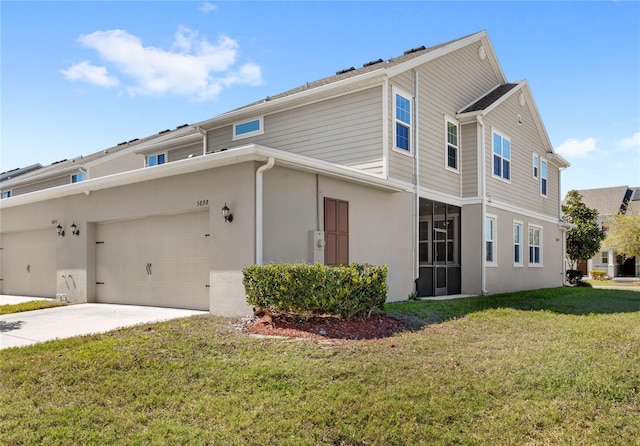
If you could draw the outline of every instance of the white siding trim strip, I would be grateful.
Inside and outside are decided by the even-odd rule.
[[[552,216],[540,214],[526,209],[515,206],[502,202],[497,202],[494,199],[488,206],[510,212],[518,214],[529,218],[547,222],[557,224],[561,223],[559,218]]]

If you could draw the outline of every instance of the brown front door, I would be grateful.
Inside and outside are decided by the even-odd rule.
[[[324,220],[325,242],[325,265],[335,265],[339,264],[346,265],[349,263],[349,204],[347,201],[330,198],[324,198]]]

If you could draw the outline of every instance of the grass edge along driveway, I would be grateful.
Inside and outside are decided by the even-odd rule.
[[[640,292],[581,288],[563,288],[457,300],[409,302],[386,305],[387,313],[402,314],[413,321],[416,329],[375,341],[350,341],[333,346],[317,342],[251,338],[230,327],[231,319],[201,316],[127,328],[106,334],[50,342],[25,348],[0,350],[0,444],[232,444],[351,445],[476,444],[579,444],[637,445],[640,438]]]

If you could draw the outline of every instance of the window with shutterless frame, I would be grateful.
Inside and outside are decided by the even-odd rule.
[[[264,121],[262,116],[258,118],[253,119],[246,121],[244,121],[233,124],[233,136],[232,140],[236,140],[250,137],[258,135],[264,134]]]
[[[509,138],[496,130],[492,130],[492,134],[493,168],[492,172],[493,176],[508,181],[511,179],[511,171],[510,167],[511,157],[511,142]]]
[[[412,100],[410,95],[394,87],[393,90],[394,124],[394,143],[393,148],[402,153],[410,154],[412,150],[412,134],[411,130],[412,122]]]
[[[541,195],[546,197],[547,195],[547,162],[543,160],[541,160],[540,165],[540,191]]]
[[[457,121],[445,115],[445,136],[446,140],[445,149],[445,168],[459,173],[459,125]]]
[[[75,183],[80,182],[84,180],[84,174],[82,173],[79,173],[71,175],[71,183]]]
[[[515,267],[519,267],[523,266],[522,251],[522,235],[523,223],[519,221],[514,220],[513,225],[513,244],[514,248],[513,257],[513,262]]]
[[[157,154],[147,155],[145,161],[145,163],[146,167],[150,167],[163,164],[166,162],[166,154],[164,153],[159,153]]]
[[[542,266],[542,233],[543,229],[540,227],[532,225],[529,225],[528,231],[529,241],[529,266],[535,267]]]
[[[492,215],[487,215],[485,222],[485,232],[486,254],[486,262],[487,266],[497,266],[497,247],[496,243],[497,227],[497,217]]]

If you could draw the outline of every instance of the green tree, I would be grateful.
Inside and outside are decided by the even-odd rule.
[[[606,221],[607,237],[604,242],[605,248],[615,250],[617,254],[620,254],[628,258],[633,256],[640,257],[640,215],[621,214],[617,214]]]
[[[572,190],[568,192],[565,202],[562,206],[563,215],[562,220],[573,225],[567,232],[567,256],[572,264],[572,268],[575,269],[578,262],[585,262],[596,254],[600,249],[602,242],[607,234],[603,231],[598,223],[598,211],[587,207],[582,201],[582,197],[577,190]]]

